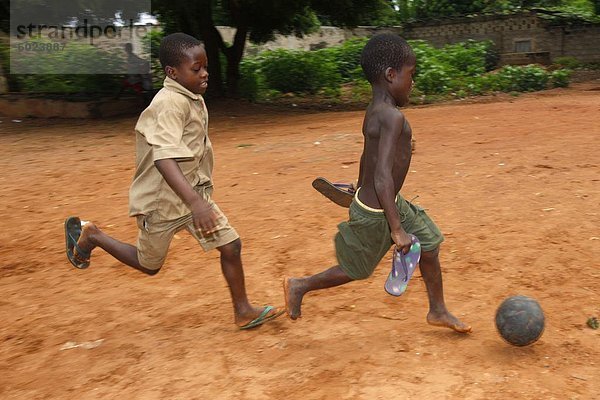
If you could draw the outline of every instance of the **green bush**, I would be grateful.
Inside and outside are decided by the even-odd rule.
[[[414,78],[416,87],[424,94],[438,94],[447,92],[451,81],[450,77],[454,68],[448,64],[448,58],[444,59],[438,50],[425,42],[420,41],[410,41],[411,46],[416,56],[417,62],[416,74]]]
[[[481,76],[475,77],[470,81],[470,85],[472,85],[474,94],[480,94],[493,92],[497,91],[501,91],[503,84],[503,78],[496,73],[492,72]]]
[[[467,42],[444,46],[439,53],[438,59],[449,67],[459,75],[474,76],[482,74],[486,71],[486,45],[482,42],[469,41]]]
[[[569,84],[572,71],[568,69],[561,69],[553,71],[550,75],[550,79],[552,86],[556,88],[559,87],[567,87]]]
[[[269,87],[284,93],[308,93],[313,94],[324,88],[335,89],[339,89],[341,78],[336,64],[331,57],[331,53],[319,51],[306,52],[302,51],[275,50],[269,52],[264,55],[263,65],[262,70],[265,76],[265,80]]]
[[[351,88],[351,97],[352,101],[357,102],[368,102],[370,99],[372,91],[371,86],[366,79],[359,79],[354,81],[353,82]]]
[[[38,74],[34,75],[18,75],[18,79],[21,91],[28,93],[65,94],[85,94],[89,95],[102,93],[109,94],[117,93],[122,83],[122,78],[115,75],[81,75],[77,74],[73,75],[45,74]]]
[[[496,47],[493,41],[489,40],[485,40],[487,41],[482,42],[485,49],[485,53],[484,57],[485,63],[485,72],[489,72],[496,69],[498,67],[500,59],[500,52]]]
[[[265,90],[266,86],[264,80],[264,76],[261,71],[262,61],[259,57],[254,57],[252,58],[245,58],[241,61],[240,66],[239,95],[242,97],[252,101],[257,101],[262,97],[261,92]]]
[[[142,38],[143,47],[145,52],[150,54],[152,58],[159,59],[159,50],[160,44],[162,39],[165,35],[164,31],[160,30],[152,30]]]
[[[415,79],[416,86],[425,94],[442,94],[450,91],[473,94],[481,94],[481,85],[472,83],[475,79],[494,67],[498,60],[497,53],[490,41],[481,42],[469,41],[445,46],[441,49],[437,49],[423,41],[409,41],[417,58],[417,73]]]
[[[499,90],[507,92],[515,91],[520,92],[528,92],[546,89],[549,79],[549,75],[547,71],[541,67],[534,65],[530,65],[526,66],[506,66],[499,70],[497,75],[500,82]]]
[[[347,82],[364,76],[360,64],[360,57],[363,49],[368,40],[365,36],[361,38],[353,38],[346,41],[341,45],[320,50],[321,52],[330,53],[332,58],[337,65],[337,69],[343,81]]]
[[[153,78],[153,86],[156,88],[161,88],[165,77],[166,76],[162,67],[160,63],[159,56],[159,51],[160,43],[165,34],[163,30],[151,30],[143,39],[144,51],[151,56],[150,62],[151,70]]]
[[[409,41],[417,58],[417,66],[413,98],[419,98],[422,103],[450,96],[462,97],[499,91],[508,92],[523,92],[546,89],[549,84],[555,87],[568,85],[571,73],[566,70],[558,70],[551,73],[538,65],[523,66],[506,66],[491,73],[498,60],[498,54],[491,41],[479,42],[471,41],[449,45],[439,50],[422,40]],[[350,95],[353,100],[363,99],[370,95],[370,86],[366,81],[360,65],[360,55],[367,38],[350,39],[342,45],[310,52],[278,50],[243,60],[240,68],[242,77],[240,93],[251,100],[269,97],[266,93],[280,92],[284,93],[309,94],[319,93],[328,96],[334,96],[341,91],[342,84],[350,90]]]
[[[558,57],[554,59],[553,64],[563,68],[574,69],[581,67],[582,65],[576,58],[572,57]]]
[[[451,79],[445,68],[443,66],[432,64],[428,68],[419,70],[421,71],[415,79],[415,86],[421,91],[426,94],[441,94],[448,91]]]

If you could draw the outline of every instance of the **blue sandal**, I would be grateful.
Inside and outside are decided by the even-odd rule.
[[[420,260],[421,252],[421,246],[417,237],[411,234],[412,242],[410,249],[407,254],[401,254],[403,253],[395,248],[392,261],[392,269],[384,285],[385,291],[389,294],[395,296],[401,296],[406,290],[409,282]]]

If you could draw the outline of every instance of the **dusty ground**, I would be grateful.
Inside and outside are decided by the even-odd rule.
[[[441,254],[447,302],[453,312],[473,325],[474,333],[464,336],[425,324],[426,293],[420,276],[416,276],[407,293],[398,299],[386,295],[382,287],[388,271],[389,256],[369,280],[307,296],[301,321],[293,322],[283,318],[250,332],[239,332],[233,324],[227,287],[220,273],[217,252],[202,253],[186,233],[177,236],[163,271],[151,278],[122,266],[100,250],[94,253],[90,270],[74,270],[64,256],[63,221],[69,214],[92,220],[118,238],[132,242],[136,236],[135,222],[127,217],[127,195],[134,164],[133,118],[107,121],[63,122],[2,119],[0,141],[2,152],[0,206],[0,399],[439,399],[543,398],[548,399],[596,399],[600,388],[600,333],[585,326],[587,317],[599,314],[600,254],[600,81],[570,88],[477,104],[450,104],[405,110],[419,143],[403,193],[408,199],[416,195],[447,236]],[[314,273],[335,263],[332,239],[338,223],[346,218],[345,210],[329,203],[309,186],[313,177],[323,175],[338,180],[354,180],[361,146],[361,112],[311,113],[216,108],[211,115],[211,134],[216,150],[216,200],[242,235],[248,289],[255,302],[282,305],[282,277]],[[492,315],[502,299],[518,292],[538,299],[547,315],[546,330],[541,340],[526,349],[508,346],[496,334]]]

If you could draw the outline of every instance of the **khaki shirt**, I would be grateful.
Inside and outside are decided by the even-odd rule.
[[[129,194],[129,216],[146,215],[152,212],[157,212],[160,219],[165,220],[177,219],[190,213],[189,209],[167,183],[154,164],[154,161],[162,159],[176,159],[185,177],[192,186],[211,184],[213,161],[212,145],[208,136],[208,113],[202,96],[191,92],[175,81],[167,77],[162,88],[156,95],[149,106],[142,112],[135,127],[136,133],[136,170]]]

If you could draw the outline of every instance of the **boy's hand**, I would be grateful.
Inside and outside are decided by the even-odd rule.
[[[192,203],[190,207],[195,228],[200,231],[202,235],[208,235],[212,234],[216,231],[217,223],[217,217],[209,203],[200,197]]]
[[[410,249],[412,243],[412,239],[410,235],[403,230],[391,231],[391,237],[395,244],[397,250],[402,252],[402,254],[407,254]]]
[[[184,176],[176,160],[174,159],[161,159],[155,161],[155,165],[168,184],[178,196],[190,209],[194,226],[202,236],[213,234],[217,229],[217,217],[210,204],[197,193]]]
[[[356,181],[350,183],[351,186],[349,190],[352,194],[356,193],[357,189],[359,188],[358,184],[358,180],[354,180]]]

